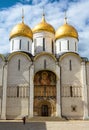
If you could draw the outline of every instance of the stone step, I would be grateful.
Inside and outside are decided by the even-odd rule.
[[[65,118],[55,117],[33,117],[25,120],[28,122],[34,121],[38,122],[49,121],[66,121],[66,119]]]

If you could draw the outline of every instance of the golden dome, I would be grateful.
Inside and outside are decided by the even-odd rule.
[[[45,15],[43,13],[42,21],[35,27],[34,27],[32,31],[33,31],[33,33],[44,31],[50,32],[54,34],[55,34],[55,30],[51,25],[47,23],[45,19]]]
[[[72,26],[66,23],[60,27],[59,28],[56,32],[55,36],[56,40],[60,38],[67,37],[73,37],[77,39],[78,39],[78,34],[76,29]]]
[[[24,23],[24,22],[17,24],[12,30],[10,34],[10,39],[14,37],[20,36],[24,36],[32,39],[33,37],[32,30],[25,24]]]

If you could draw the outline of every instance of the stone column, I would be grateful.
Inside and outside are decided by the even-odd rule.
[[[56,115],[57,117],[61,117],[61,104],[60,97],[61,99],[60,94],[60,69],[59,65],[56,64],[56,70],[57,78],[56,91]]]
[[[30,93],[29,98],[29,102],[28,100],[29,104],[28,108],[29,110],[28,117],[33,117],[33,112],[34,98],[34,85],[33,81],[34,75],[34,66],[32,64],[29,68],[29,74],[30,72],[29,76],[30,75],[29,79],[30,77],[29,81],[30,79],[29,86],[29,95]]]
[[[82,62],[81,64],[81,68],[82,74],[81,72],[82,76],[82,93],[83,107],[83,111],[84,111],[83,115],[83,119],[87,119],[88,117],[88,104],[87,93],[87,89],[86,76],[86,71],[85,62]]]
[[[4,65],[3,68],[3,76],[2,74],[3,78],[2,83],[3,88],[2,97],[2,108],[1,115],[1,119],[6,119],[6,104],[7,90],[7,65]]]

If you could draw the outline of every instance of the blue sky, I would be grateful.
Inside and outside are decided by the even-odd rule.
[[[9,36],[10,32],[12,29],[16,24],[21,22],[22,8],[24,8],[25,21],[25,25],[26,24],[30,26],[31,29],[41,21],[41,19],[43,8],[44,6],[44,9],[46,17],[47,22],[51,24],[55,29],[56,31],[62,24],[63,26],[64,18],[64,13],[66,9],[67,11],[68,23],[72,25],[77,29],[79,36],[79,44],[78,42],[79,50],[79,54],[83,57],[88,57],[89,59],[89,0],[0,0],[0,53],[9,53],[10,44],[9,41]]]

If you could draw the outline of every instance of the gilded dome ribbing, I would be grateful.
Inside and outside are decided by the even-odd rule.
[[[59,28],[56,32],[55,37],[56,40],[60,38],[67,37],[73,37],[77,39],[78,39],[78,34],[76,29],[72,26],[66,23],[60,27]]]
[[[24,36],[32,39],[33,38],[33,34],[31,29],[30,28],[30,27],[25,24],[24,23],[24,22],[17,24],[12,30],[10,34],[10,39],[14,37],[20,36]]]
[[[55,34],[55,30],[51,25],[46,22],[44,14],[43,15],[42,20],[38,25],[34,27],[32,31],[34,32],[32,33],[35,33],[45,31],[50,32],[54,34]]]

